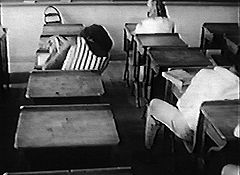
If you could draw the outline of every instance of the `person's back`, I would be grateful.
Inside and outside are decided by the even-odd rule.
[[[193,138],[196,132],[199,117],[200,109],[201,104],[205,101],[224,100],[229,99],[227,100],[239,99],[239,82],[240,84],[239,76],[232,72],[222,67],[216,67],[213,69],[203,69],[198,72],[193,78],[190,84],[185,92],[177,102],[177,108],[173,106],[166,102],[159,99],[154,99],[150,102],[147,113],[145,137],[145,144],[148,149],[152,146],[154,138],[156,134],[156,121],[160,122],[167,126],[171,130],[180,138],[186,141],[191,143],[193,142]]]
[[[145,34],[152,33],[172,33],[173,29],[173,22],[168,19],[169,18],[156,17],[154,18],[148,18],[142,21],[136,27],[136,31],[135,29],[136,34]]]
[[[165,6],[161,1],[157,0],[149,0],[148,2],[149,10],[147,14],[148,18],[147,18],[143,20],[139,23],[137,25],[135,31],[136,34],[153,33],[170,33],[173,31],[174,27],[174,23],[168,18]]]
[[[199,115],[199,111],[201,104],[205,101],[223,100],[228,99],[239,99],[239,77],[230,71],[222,67],[217,66],[213,69],[203,69],[198,72],[191,81],[191,83],[186,91],[178,101],[177,106],[180,111],[183,115],[191,129],[195,130],[198,122]]]

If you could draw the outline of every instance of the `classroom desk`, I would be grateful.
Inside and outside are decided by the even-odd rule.
[[[138,107],[139,105],[139,86],[140,56],[139,52],[143,55],[142,58],[142,62],[146,62],[146,66],[144,71],[143,84],[143,91],[146,91],[146,84],[149,80],[150,68],[150,59],[148,59],[147,52],[149,48],[161,49],[174,48],[186,48],[189,46],[179,37],[181,36],[177,33],[159,33],[155,34],[137,34],[135,38],[137,45],[136,50],[137,48],[136,65],[136,73],[134,73],[134,81],[136,89],[138,96],[137,94],[136,103]],[[145,96],[145,94],[142,95]]]
[[[236,137],[233,134],[235,127],[239,124],[240,114],[240,99],[234,100],[227,100],[211,101],[203,102],[200,108],[200,113],[197,130],[197,137],[193,145],[185,145],[189,152],[198,151],[202,154],[205,154],[203,153],[205,142],[205,133],[214,141],[216,145],[211,147],[207,151],[209,152],[213,150],[218,151],[222,149],[226,145],[228,141],[236,141],[240,139]],[[185,91],[187,87],[186,86],[181,93],[176,86],[172,86],[172,92],[178,100]],[[193,150],[197,148],[198,146],[197,150]]]
[[[151,89],[152,75],[151,70],[153,70],[157,74],[161,73],[168,70],[168,68],[178,68],[182,67],[186,68],[191,67],[191,69],[194,67],[205,67],[210,66],[212,65],[208,58],[203,55],[199,50],[195,50],[187,48],[174,48],[160,49],[156,49],[152,48],[154,49],[150,49],[148,54],[149,56],[149,60],[147,63],[149,68],[151,69],[149,72],[147,84],[147,99],[151,101]],[[166,81],[164,99],[167,100],[168,92],[170,88],[169,87],[169,81]]]
[[[223,34],[237,34],[239,28],[237,23],[205,23],[202,25],[201,40],[200,47],[203,51],[205,53],[207,49],[222,49],[222,47],[224,44]]]
[[[82,24],[45,24],[43,27],[43,28],[42,32],[41,37],[49,37],[53,35],[56,35],[67,36],[65,37],[70,36],[74,36],[79,35],[82,30],[84,27],[84,25]]]
[[[227,142],[240,140],[236,137],[233,135],[235,127],[239,124],[240,114],[239,110],[240,108],[240,100],[222,100],[220,101],[214,101],[204,102],[201,106],[200,110],[201,112],[200,116],[199,123],[198,125],[202,125],[203,129],[202,134],[202,146],[204,146],[205,136],[205,134],[208,134],[212,140],[216,143],[216,146],[210,148],[208,151],[214,150],[217,151],[222,149],[227,143]]]
[[[42,34],[41,32],[40,39],[39,48],[42,49],[47,49],[47,42],[48,38],[54,35],[59,35],[65,37],[74,37],[79,36],[81,31],[84,29],[84,25],[82,24],[45,24],[43,27]]]
[[[100,75],[93,71],[69,71],[53,70],[48,71],[34,71],[30,73],[29,81],[28,82],[26,94],[26,98],[31,99],[36,103],[48,104],[57,103],[80,103],[99,102],[100,98],[104,93],[104,89]]]
[[[113,114],[109,104],[85,104],[79,105],[44,105],[24,106],[20,108],[20,113],[18,123],[16,130],[14,146],[18,151],[20,159],[29,161],[29,166],[34,168],[35,166],[43,168],[49,166],[54,169],[64,168],[68,169],[77,166],[72,165],[78,161],[91,161],[91,156],[85,156],[88,155],[94,155],[95,159],[92,161],[96,161],[96,156],[99,161],[103,161],[110,159],[111,148],[118,145],[120,140],[117,131]],[[38,163],[40,160],[40,166]]]
[[[129,66],[131,63],[134,67],[135,65],[135,63],[133,55],[130,55],[130,51],[133,50],[134,34],[135,33],[133,33],[136,27],[137,23],[125,23],[123,31],[124,37],[124,42],[123,49],[126,53],[126,57],[125,68],[123,78],[127,82],[127,86],[130,86],[129,78],[130,74]]]
[[[93,146],[101,146],[116,145],[119,143],[119,139],[115,124],[113,117],[113,113],[111,112],[110,105],[106,104],[84,104],[82,105],[47,105],[25,106],[21,107],[20,115],[16,132],[15,139],[14,147],[18,149],[31,148],[64,147],[70,147]]]

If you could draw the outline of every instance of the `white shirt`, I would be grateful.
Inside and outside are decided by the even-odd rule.
[[[153,17],[155,18],[150,18],[144,19],[141,23],[137,24],[135,31],[136,34],[153,33],[172,33],[172,30],[174,26],[174,23],[167,18],[157,17]]]
[[[240,84],[239,77],[228,70],[222,67],[216,67],[213,69],[203,69],[198,72],[193,78],[189,86],[186,91],[178,101],[177,104],[178,109],[181,111],[188,124],[190,128],[196,131],[196,129],[198,122],[200,111],[201,104],[205,101],[209,101],[231,99],[239,99],[239,92]]]

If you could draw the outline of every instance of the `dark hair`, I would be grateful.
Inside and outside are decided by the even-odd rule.
[[[165,17],[168,18],[167,13],[165,6],[165,4],[162,4],[164,3],[160,0],[156,0],[156,6],[157,12],[157,16],[161,17]]]

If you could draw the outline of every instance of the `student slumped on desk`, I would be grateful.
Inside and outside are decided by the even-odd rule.
[[[42,67],[43,70],[55,69],[68,70],[96,70],[102,72],[106,67],[108,63],[109,59],[109,53],[113,44],[111,37],[108,33],[102,26],[95,24],[85,28],[76,39],[67,39],[63,37],[59,36],[52,36],[49,40],[49,51],[50,55],[45,62]]]
[[[239,75],[234,73],[231,71],[222,67],[216,67],[213,69],[201,69],[192,79],[190,84],[183,95],[179,98],[177,104],[177,108],[173,106],[166,102],[159,99],[153,99],[148,106],[146,123],[145,142],[146,147],[150,149],[153,143],[157,130],[159,126],[159,122],[163,124],[173,131],[175,135],[184,140],[184,143],[190,145],[194,144],[195,140],[196,132],[200,111],[201,104],[206,101],[224,100],[228,100],[239,99]]]

